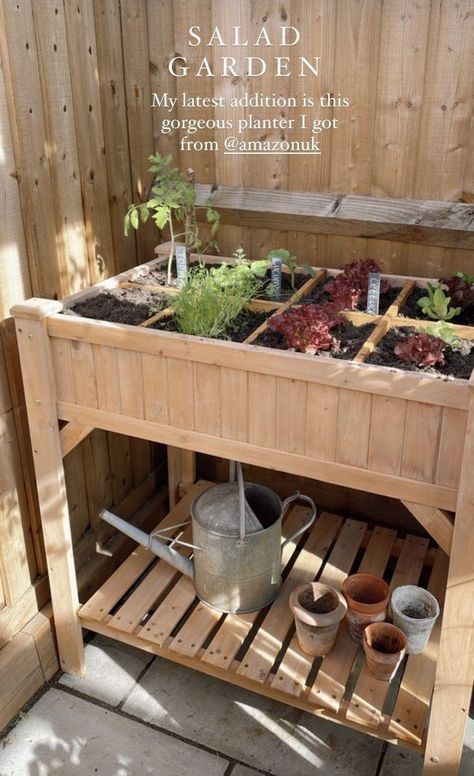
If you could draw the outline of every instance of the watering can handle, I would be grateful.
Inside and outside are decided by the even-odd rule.
[[[282,549],[288,544],[305,532],[314,522],[317,516],[317,508],[313,500],[309,496],[303,495],[298,490],[295,494],[289,497],[283,502],[282,509],[282,517],[283,517],[291,503],[298,500],[306,501],[310,506],[312,511],[309,519],[295,532],[283,542]]]

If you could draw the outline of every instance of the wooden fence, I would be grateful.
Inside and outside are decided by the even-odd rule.
[[[180,168],[193,167],[198,182],[223,185],[472,202],[474,145],[472,122],[472,0],[272,0],[36,0],[0,0],[0,320],[6,318],[11,305],[33,295],[59,298],[151,257],[156,238],[151,225],[128,239],[123,236],[122,215],[130,202],[142,196],[149,184],[147,157],[154,149],[172,153]],[[241,96],[246,90],[303,97],[304,78],[276,79],[270,71],[253,86],[248,78],[173,78],[166,67],[171,57],[185,50],[191,68],[203,56],[236,55],[228,43],[217,51],[187,47],[188,27],[198,23],[207,37],[216,25],[225,31],[238,24],[251,36],[264,23],[272,36],[280,24],[298,26],[305,34],[293,53],[321,55],[321,76],[310,87],[314,99],[328,92],[349,96],[352,105],[339,115],[341,127],[321,137],[322,155],[309,163],[308,157],[273,155],[258,160],[210,152],[180,151],[180,133],[162,134],[162,118],[236,118],[236,111],[228,107],[189,111],[180,106],[184,90],[189,96]],[[10,639],[48,599],[47,587],[22,390],[11,327],[7,320],[2,326],[0,374],[0,646]],[[300,259],[314,264],[338,266],[355,257],[373,256],[386,271],[433,276],[459,267],[472,268],[473,251],[402,242],[224,225],[219,238],[221,253],[231,253],[240,242],[252,256],[265,254],[271,247],[291,247]],[[67,457],[68,493],[74,517],[73,531],[81,563],[91,556],[98,507],[125,500],[139,485],[144,499],[152,490],[147,473],[156,466],[149,444],[97,431]],[[152,93],[179,97],[174,112],[151,107]]]

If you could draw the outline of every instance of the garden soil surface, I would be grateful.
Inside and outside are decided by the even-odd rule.
[[[269,314],[265,312],[257,312],[244,310],[233,323],[231,327],[228,329],[226,337],[220,337],[221,340],[226,339],[230,341],[241,343],[267,319]],[[173,317],[170,317],[156,322],[148,328],[164,331],[178,333],[176,322]]]
[[[327,291],[324,290],[324,283],[318,285],[307,295],[301,300],[302,303],[307,304],[322,304],[326,302],[330,302],[331,298]],[[401,291],[401,287],[390,287],[388,291],[380,295],[379,314],[384,314],[395,300]],[[366,299],[357,306],[356,310],[363,312],[366,312]]]
[[[339,351],[321,351],[316,355],[331,358],[337,358],[345,360],[352,360],[356,355],[367,338],[368,338],[375,327],[375,324],[370,323],[360,326],[356,326],[348,321],[344,322],[330,331],[340,342],[340,347]],[[280,333],[268,329],[257,338],[254,344],[277,349],[287,350],[289,349],[283,337]]]
[[[430,323],[436,322],[428,317],[430,316],[425,315],[417,303],[420,298],[427,296],[427,291],[424,289],[416,288],[407,300],[407,301],[400,311],[400,316],[417,319],[421,319]],[[474,305],[469,305],[461,314],[451,319],[450,323],[462,325],[474,326]]]
[[[388,367],[394,367],[407,371],[422,372],[439,376],[439,377],[469,379],[474,367],[474,344],[467,340],[461,340],[462,350],[453,350],[447,345],[444,352],[445,366],[420,367],[413,363],[407,362],[399,358],[394,352],[395,344],[411,335],[419,333],[414,327],[397,327],[389,331],[368,357],[366,363],[375,364]]]
[[[105,290],[93,296],[80,301],[65,310],[65,314],[123,324],[138,325],[166,307],[166,298],[163,294],[143,289],[128,289],[114,288]]]

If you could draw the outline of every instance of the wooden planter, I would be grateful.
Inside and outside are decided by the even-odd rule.
[[[433,714],[426,756],[433,757],[443,735],[440,714],[449,706],[452,720],[464,720],[466,712],[459,712],[459,685],[464,693],[472,678],[471,663],[464,655],[467,629],[473,624],[470,600],[460,618],[459,609],[473,594],[472,560],[463,557],[463,546],[472,532],[466,521],[472,517],[473,485],[468,473],[474,464],[472,409],[473,380],[448,380],[365,364],[363,360],[390,326],[414,323],[397,317],[400,305],[414,287],[413,278],[389,278],[403,289],[395,303],[381,316],[351,313],[352,323],[375,322],[376,328],[352,362],[222,341],[214,341],[152,330],[146,325],[134,327],[62,315],[62,310],[90,290],[60,302],[33,300],[14,307],[36,467],[62,667],[73,672],[83,671],[82,642],[61,457],[95,427],[161,442],[185,450],[202,452],[402,499],[451,557],[440,662]],[[382,704],[376,705],[376,725],[366,693],[375,693],[373,681],[363,686],[363,710],[353,705],[348,709],[337,692],[337,709],[328,714],[339,721],[360,726],[381,737],[424,745],[424,734],[405,721],[409,734],[400,733],[399,717],[384,719]],[[418,670],[427,672],[428,680],[421,682],[418,701],[427,711],[434,680],[435,652],[431,652],[431,666],[411,671],[416,684]],[[160,258],[104,283],[102,287],[132,283],[164,259]],[[314,689],[310,703],[298,701],[302,708],[331,709],[331,697],[321,704]],[[111,634],[102,617],[95,621],[82,607],[86,626]],[[461,682],[450,667],[451,654],[466,667]],[[281,680],[256,683],[255,689],[270,695]],[[377,567],[383,570],[391,551],[382,548]],[[304,293],[326,275],[323,269],[299,293]],[[146,648],[169,657],[167,649],[147,642]],[[454,531],[452,518],[443,510],[458,511]],[[120,593],[126,593],[128,576],[121,582]],[[136,632],[130,632],[130,643],[140,642]],[[352,662],[342,653],[339,659],[351,668]],[[474,330],[462,329],[463,336],[474,337]],[[404,716],[413,712],[402,700]],[[57,420],[68,423],[59,433]],[[413,710],[416,719],[427,716]],[[398,584],[407,579],[400,572]]]

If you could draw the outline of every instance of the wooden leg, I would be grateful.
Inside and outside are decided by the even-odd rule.
[[[63,465],[61,444],[56,411],[56,391],[49,339],[46,330],[46,317],[62,310],[62,305],[57,302],[42,300],[31,300],[12,309],[15,318],[32,446],[46,556],[61,668],[65,671],[82,676],[85,672],[82,631],[77,613],[79,605]]]
[[[440,642],[440,648],[425,755],[424,776],[454,776],[458,774],[467,717],[469,709],[474,677],[474,459],[474,398],[472,394],[467,428],[472,430],[467,435],[455,518]]]
[[[187,488],[195,482],[196,476],[195,452],[168,446],[168,483],[170,508],[173,508],[180,499],[185,495]]]

